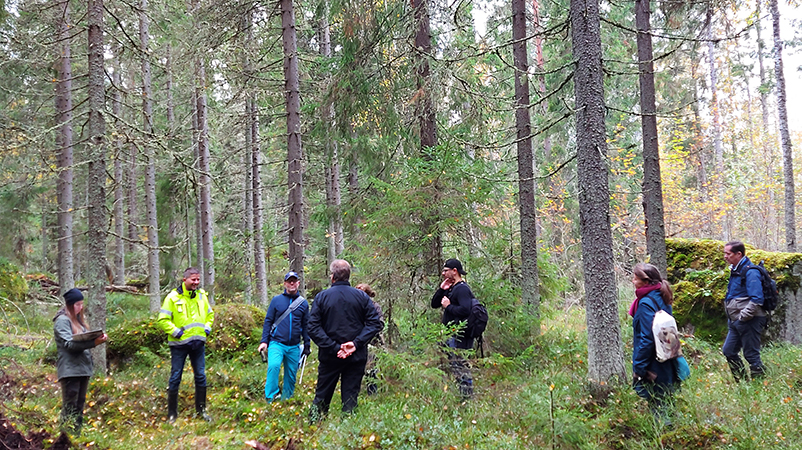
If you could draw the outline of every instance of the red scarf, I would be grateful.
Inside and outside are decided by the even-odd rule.
[[[630,316],[634,317],[635,312],[636,312],[639,305],[639,300],[645,296],[650,292],[661,289],[661,283],[645,286],[636,289],[636,298],[632,303],[630,307],[628,312]]]

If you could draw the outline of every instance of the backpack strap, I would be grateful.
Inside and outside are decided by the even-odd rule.
[[[272,325],[270,334],[272,335],[275,331],[280,323],[291,313],[300,306],[300,304],[306,299],[302,296],[300,296],[294,300],[279,318]]]

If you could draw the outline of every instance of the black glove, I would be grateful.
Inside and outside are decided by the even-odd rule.
[[[308,356],[311,352],[311,345],[304,345],[304,347],[302,353],[303,356]]]

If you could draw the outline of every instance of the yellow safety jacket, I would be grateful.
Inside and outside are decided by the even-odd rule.
[[[180,345],[199,340],[205,342],[214,320],[214,313],[208,301],[208,295],[202,288],[194,292],[187,291],[186,287],[182,282],[182,286],[170,292],[165,298],[158,317],[158,324],[168,335],[168,345],[173,346]]]

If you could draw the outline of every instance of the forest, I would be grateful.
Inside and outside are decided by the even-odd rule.
[[[625,309],[634,292],[629,282],[633,265],[646,260],[668,273],[666,239],[742,240],[753,249],[797,253],[795,146],[802,138],[793,92],[800,78],[795,56],[802,39],[797,5],[772,0],[676,2],[542,1],[247,1],[0,0],[0,226],[7,234],[0,242],[0,381],[4,385],[0,413],[25,435],[45,430],[55,441],[58,392],[52,360],[52,322],[63,293],[76,286],[85,292],[89,323],[125,335],[135,323],[146,329],[186,267],[196,266],[215,307],[265,309],[289,269],[301,275],[301,291],[309,299],[329,285],[329,262],[340,257],[353,264],[352,281],[372,284],[386,317],[380,396],[366,400],[355,420],[336,417],[318,427],[302,421],[314,387],[314,360],[295,401],[266,407],[256,394],[262,373],[251,330],[237,328],[238,352],[210,354],[211,409],[222,420],[213,426],[186,421],[193,437],[163,423],[165,349],[145,344],[122,356],[104,348],[94,353],[97,370],[89,394],[106,402],[88,406],[99,418],[74,446],[135,449],[145,438],[153,448],[243,448],[245,441],[272,448],[755,448],[782,443],[793,449],[802,445],[782,430],[798,427],[792,407],[799,402],[797,347],[779,343],[766,356],[784,379],[755,395],[755,385],[730,386],[717,343],[687,335],[695,374],[683,397],[701,396],[703,406],[685,404],[678,428],[667,433],[637,412],[647,410],[627,385],[632,335]],[[460,404],[443,376],[437,344],[448,332],[429,303],[447,258],[460,258],[468,273],[466,280],[491,313],[482,357],[471,355],[478,374],[478,401]],[[726,396],[751,399],[733,411]],[[249,314],[232,308],[231,323]],[[138,398],[128,409],[124,396]]]

